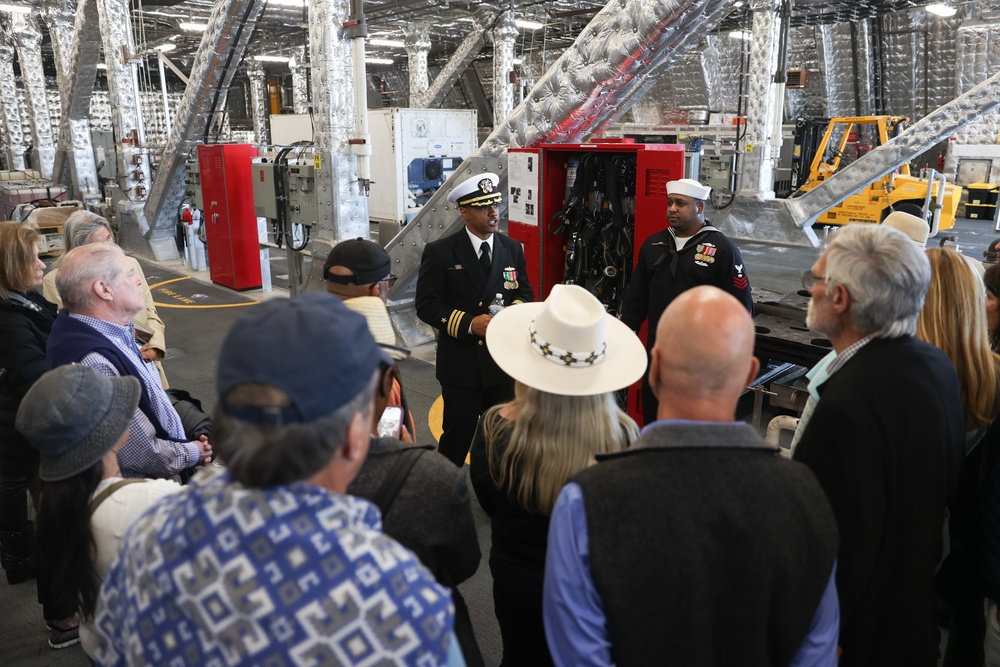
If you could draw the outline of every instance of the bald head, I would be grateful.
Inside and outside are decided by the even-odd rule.
[[[698,286],[683,293],[673,301],[660,318],[650,371],[650,384],[659,401],[658,419],[673,418],[713,421],[731,421],[740,393],[756,375],[760,363],[753,357],[755,332],[752,320],[744,305],[728,293],[711,286]]]

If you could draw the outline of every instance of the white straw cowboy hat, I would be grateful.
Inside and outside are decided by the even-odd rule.
[[[885,219],[882,223],[885,226],[897,229],[905,234],[922,248],[926,247],[926,243],[929,235],[929,227],[926,221],[919,217],[911,214],[900,211],[892,211]]]
[[[505,308],[493,318],[487,329],[486,341],[491,356],[504,372],[527,386],[554,394],[579,396],[601,394],[628,386],[642,377],[647,365],[647,355],[643,344],[627,326],[607,314],[599,300],[581,287],[574,285],[555,285],[545,302],[518,304]]]

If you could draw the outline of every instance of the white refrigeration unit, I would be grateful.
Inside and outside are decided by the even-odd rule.
[[[415,216],[421,207],[468,155],[478,147],[476,110],[388,108],[369,110],[369,129],[372,146],[371,167],[372,181],[369,202],[369,218],[379,222],[394,222],[403,225]]]

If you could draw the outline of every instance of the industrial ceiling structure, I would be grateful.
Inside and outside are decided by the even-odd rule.
[[[419,0],[367,0],[364,4],[369,34],[367,54],[374,59],[373,66],[407,68],[407,36],[419,27],[425,29],[430,42],[428,61],[432,68],[443,66],[464,38],[472,31],[489,31],[497,16],[506,9],[513,9],[520,34],[517,49],[518,65],[530,70],[539,60],[532,60],[532,54],[551,52],[557,54],[570,45],[587,23],[605,6],[596,0],[525,0],[502,4],[457,1]],[[214,4],[213,0],[135,0],[132,4],[134,34],[139,50],[167,50],[170,59],[183,71],[190,66]],[[308,46],[308,19],[305,0],[268,0],[258,21],[251,45],[250,55],[289,58],[295,56],[297,47]],[[797,27],[853,22],[934,4],[931,0],[796,0],[792,3],[791,26]],[[750,0],[732,0],[719,28],[720,34],[747,28]],[[45,34],[42,45],[46,74],[55,77],[55,69],[50,41]],[[18,0],[12,6],[38,12],[42,10],[42,0]],[[978,0],[953,0],[947,4],[957,10]],[[477,58],[490,59],[491,49],[488,43]],[[264,67],[279,72],[281,65],[269,61]],[[179,79],[169,75],[171,85],[180,85]],[[528,71],[531,76],[540,76],[541,71]]]

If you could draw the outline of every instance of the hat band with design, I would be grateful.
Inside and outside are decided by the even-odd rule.
[[[460,199],[457,202],[460,207],[464,206],[475,207],[487,207],[491,205],[500,203],[502,200],[502,196],[500,192],[494,192],[486,194],[481,194],[477,192],[472,196]]]
[[[589,367],[601,362],[606,357],[607,342],[603,343],[599,351],[581,352],[575,352],[564,350],[551,344],[540,337],[534,327],[534,321],[529,329],[531,344],[534,350],[544,358],[560,365],[570,367]]]

